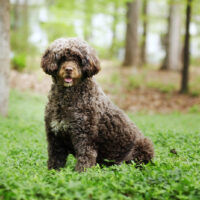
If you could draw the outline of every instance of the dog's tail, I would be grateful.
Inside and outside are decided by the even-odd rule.
[[[132,159],[138,164],[142,164],[142,163],[146,164],[152,159],[154,155],[154,151],[153,144],[150,139],[143,137],[145,138],[142,138],[136,139],[135,143],[132,149]]]

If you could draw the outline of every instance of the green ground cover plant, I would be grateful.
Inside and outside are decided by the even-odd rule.
[[[152,81],[151,81],[147,83],[147,87],[149,88],[156,89],[161,92],[164,93],[172,93],[176,89],[174,84],[168,83],[169,84],[164,84],[160,82]]]
[[[175,113],[166,115],[162,115],[158,114],[150,115],[139,114],[135,115],[129,114],[130,117],[143,132],[147,136],[151,138],[154,142],[156,155],[152,163],[147,164],[141,168],[136,168],[134,163],[129,165],[123,164],[119,166],[105,167],[101,168],[97,166],[84,173],[78,173],[74,171],[75,159],[70,156],[66,167],[60,171],[48,171],[46,165],[47,155],[43,116],[46,99],[44,96],[33,95],[29,93],[24,93],[16,91],[11,92],[9,117],[4,119],[0,116],[0,199],[4,200],[21,199],[19,200],[40,199],[57,199],[61,200],[82,199],[80,200],[89,199],[159,199],[200,199],[200,175],[199,171],[200,167],[200,116],[199,112],[194,112],[186,114]]]

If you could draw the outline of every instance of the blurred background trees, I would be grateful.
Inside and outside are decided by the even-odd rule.
[[[143,0],[142,3],[142,9],[141,13],[142,17],[141,16],[142,22],[142,29],[143,27],[141,42],[141,58],[140,63],[141,65],[145,65],[147,61],[146,51],[147,43],[147,39],[148,17],[148,2],[147,0]]]
[[[92,0],[72,0],[68,1],[56,0],[45,0],[41,1],[27,0],[11,0],[11,36],[12,58],[12,66],[19,70],[25,67],[32,67],[34,57],[36,63],[40,54],[49,43],[59,37],[80,37],[86,40],[96,48],[101,58],[108,59],[117,59],[126,66],[132,66],[139,67],[146,63],[152,65],[161,66],[162,69],[175,70],[180,70],[182,65],[183,45],[185,28],[184,23],[186,14],[185,12],[187,1],[175,0],[154,0],[150,1],[144,0],[100,0],[96,1]],[[192,50],[191,54],[193,61],[199,59],[199,51],[200,39],[199,26],[200,20],[198,14],[193,13],[192,24],[191,30],[193,38],[191,42]],[[200,6],[197,0],[193,0],[194,7],[198,10]]]
[[[33,62],[29,60],[29,54],[37,60],[39,53],[43,51],[47,44],[59,37],[69,37],[76,36],[81,37],[89,42],[96,48],[101,58],[114,58],[119,60],[129,66],[138,66],[146,63],[149,64],[162,65],[162,69],[175,70],[180,70],[182,60],[181,57],[183,51],[185,10],[187,1],[173,0],[154,0],[150,1],[144,0],[100,0],[96,1],[92,0],[73,0],[69,1],[55,0],[45,0],[41,1],[27,0],[11,0],[11,36],[12,58],[12,67],[19,69],[30,66]],[[192,48],[192,56],[194,60],[199,58],[198,47],[200,43],[199,24],[199,15],[194,13],[192,21],[192,33],[193,39],[191,44]],[[194,0],[195,8],[200,7],[198,1]],[[149,27],[147,33],[147,26]]]
[[[10,21],[9,12],[10,10],[9,1],[5,0],[0,0],[0,114],[4,116],[8,115],[7,114],[8,106],[9,84],[9,64],[10,60],[9,56],[10,52],[9,41],[9,33]]]
[[[182,92],[188,92],[188,76],[190,60],[192,66],[200,66],[200,5],[199,0],[120,0],[72,0],[68,1],[58,0],[43,0],[39,1],[33,0],[10,0],[10,40],[11,50],[10,54],[11,62],[11,67],[19,71],[32,71],[39,68],[41,54],[50,42],[60,37],[80,37],[88,41],[97,51],[101,59],[112,60],[116,61],[122,65],[137,69],[152,67],[158,70],[162,69],[170,71],[172,70],[181,75],[182,79],[179,90]],[[9,54],[4,52],[0,56],[6,57]],[[1,5],[6,2],[1,0]],[[7,15],[6,19],[8,22],[9,18]]]
[[[128,2],[127,5],[127,9],[126,24],[127,28],[126,29],[125,51],[124,62],[123,66],[137,66],[138,64],[139,55],[138,36],[139,36],[138,33],[139,15],[140,0],[135,0],[131,2]]]
[[[191,17],[193,4],[192,6],[192,0],[187,0],[186,13],[186,20],[185,33],[183,55],[184,56],[183,61],[182,77],[181,82],[181,87],[180,91],[181,93],[185,93],[188,92],[188,85],[189,73],[190,56],[190,35]]]
[[[180,2],[175,1],[171,0],[170,2],[169,0],[168,10],[169,8],[168,15],[168,26],[167,24],[168,29],[166,35],[166,43],[165,50],[166,54],[163,65],[161,69],[170,70],[180,70],[181,60],[181,35],[181,7],[182,9]]]

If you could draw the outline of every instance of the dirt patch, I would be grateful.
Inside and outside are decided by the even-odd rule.
[[[136,112],[145,112],[152,113],[156,112],[163,113],[168,113],[176,111],[187,112],[191,110],[192,112],[191,108],[195,106],[199,106],[197,109],[199,109],[200,107],[200,98],[198,97],[193,97],[186,95],[181,95],[175,92],[169,95],[170,94],[164,94],[158,91],[149,89],[137,89],[131,92],[132,93],[127,94],[125,99],[120,99],[116,97],[113,97],[113,100],[123,109],[127,111]]]
[[[11,69],[10,78],[10,82],[11,88],[20,89],[18,90],[25,91],[30,90],[37,93],[45,94],[50,90],[51,82],[51,78],[48,76],[44,75],[40,72],[30,73],[20,73],[16,71],[12,70]]]

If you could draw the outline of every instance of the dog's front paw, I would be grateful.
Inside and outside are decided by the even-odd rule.
[[[86,168],[82,166],[77,164],[75,168],[75,171],[79,172],[83,172],[86,171]]]
[[[79,159],[76,165],[75,170],[75,171],[82,172],[87,171],[87,169],[93,167],[91,166],[95,166],[95,163],[91,162],[87,159],[84,160],[83,158],[83,162],[79,162],[81,161]]]
[[[65,162],[62,162],[54,160],[48,160],[47,165],[49,170],[53,169],[58,170],[61,168],[63,168],[65,166]]]
[[[83,172],[87,170],[87,168],[89,168],[93,166],[93,164],[88,162],[77,162],[75,169],[75,171],[79,172]]]

